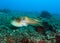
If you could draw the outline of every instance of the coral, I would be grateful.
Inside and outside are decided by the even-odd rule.
[[[49,19],[53,16],[47,11],[42,11],[40,17],[46,18]]]
[[[56,36],[56,43],[60,43],[60,36]]]
[[[7,40],[7,43],[15,43],[15,40],[11,37],[10,36]]]
[[[46,41],[45,40],[42,40],[38,41],[38,43],[46,43]]]
[[[23,38],[21,41],[21,43],[29,43],[28,39],[27,38]]]
[[[31,39],[29,43],[34,43]]]

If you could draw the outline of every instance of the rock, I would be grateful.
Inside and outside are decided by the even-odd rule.
[[[53,16],[47,11],[42,11],[41,15],[39,16],[45,18],[49,19]]]

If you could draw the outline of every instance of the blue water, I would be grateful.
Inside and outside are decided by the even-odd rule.
[[[60,3],[60,0],[0,0],[0,9],[7,8],[13,10],[28,11],[33,12],[39,12],[43,10],[46,10],[52,13],[56,13],[60,14],[60,5],[59,7]]]
[[[55,37],[60,38],[57,36],[60,36],[60,4],[60,0],[0,0],[0,43],[16,43],[14,42],[19,43],[24,43],[22,42],[27,43],[25,42],[29,43],[27,42],[31,43],[33,43],[29,41],[31,41],[35,42],[35,38],[37,42],[38,39],[40,42],[40,38],[42,40],[50,39],[48,40],[47,41],[47,42],[52,40],[50,40],[52,36],[53,41],[57,42],[55,41],[56,39],[53,38],[57,38]],[[28,23],[24,20],[26,19],[28,22]],[[25,26],[25,21],[26,23],[27,26]],[[20,26],[22,23],[22,27]],[[59,16],[57,16],[58,14]]]

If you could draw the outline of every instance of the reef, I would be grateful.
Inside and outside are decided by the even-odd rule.
[[[18,24],[19,26],[19,21],[20,23],[21,19],[25,20],[24,17],[26,17],[25,15],[23,16],[20,15],[22,14],[14,12],[12,13],[9,11],[9,13],[8,12],[8,10],[2,10],[4,11],[0,11],[0,43],[59,43],[60,39],[60,21],[59,23],[60,19],[60,18],[57,20],[56,16],[53,15],[46,11],[41,12],[41,14],[37,14],[41,16],[38,18],[38,16],[36,16],[32,17],[34,16],[30,17],[28,15],[26,19],[28,22],[29,20],[28,25],[29,26],[16,27],[12,25],[11,24],[12,20],[14,20],[18,22]],[[9,16],[11,15],[8,14],[14,14],[13,15]],[[14,16],[13,16],[15,14],[18,14]],[[4,14],[4,12],[5,12],[5,13]],[[26,13],[25,12],[25,14],[26,14]],[[34,21],[35,21],[35,22],[34,23]],[[24,23],[25,23],[25,22],[24,21]]]
[[[46,18],[49,19],[53,16],[47,11],[42,11],[40,15],[40,17]]]

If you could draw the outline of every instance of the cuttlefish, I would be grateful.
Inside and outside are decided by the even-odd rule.
[[[26,16],[25,17],[19,18],[17,18],[11,21],[11,25],[12,25],[16,27],[28,26],[30,24],[40,24],[38,23],[39,21],[40,20],[30,18]]]

